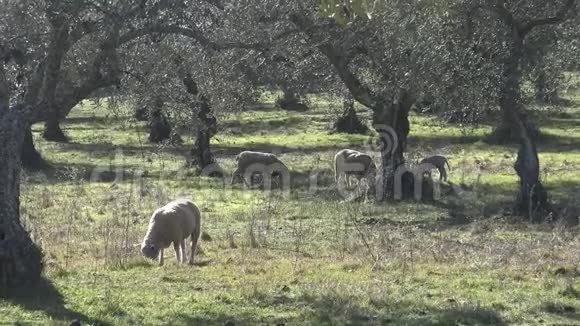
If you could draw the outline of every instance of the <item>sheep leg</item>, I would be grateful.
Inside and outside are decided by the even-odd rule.
[[[164,262],[164,250],[165,249],[161,248],[159,254],[159,265],[162,266],[163,266]]]
[[[174,244],[174,249],[176,257],[178,264],[181,263],[181,246],[180,248],[181,242],[174,241],[176,242],[172,243]]]
[[[366,203],[368,200],[368,196],[369,190],[370,188],[368,184],[366,186],[365,184],[365,189],[364,202]],[[367,180],[368,182],[368,179]]]
[[[442,168],[440,171],[440,181],[442,180],[446,182],[447,182],[447,174],[445,168]]]
[[[238,170],[236,170],[232,175],[231,183],[232,185],[238,183],[238,179],[240,178],[243,179],[243,176],[242,176],[240,171]]]
[[[185,262],[186,256],[186,252],[185,245],[186,243],[184,238],[183,240],[181,240],[180,244],[181,260],[181,264],[184,264]]]
[[[250,178],[250,182],[249,184],[247,180],[246,179],[246,174],[244,173],[245,174],[241,174],[240,178],[241,178],[243,185],[247,186],[249,189],[251,186],[251,184],[250,184],[252,180],[251,181],[252,177],[251,175]]]
[[[189,261],[189,265],[193,265],[194,261],[194,255],[197,248],[197,244],[200,237],[201,231],[200,227],[198,226],[199,227],[195,229],[191,236],[191,252]]]
[[[262,184],[264,188],[264,190],[269,191],[267,190],[272,190],[272,185],[273,178],[272,174],[266,173],[262,173]]]

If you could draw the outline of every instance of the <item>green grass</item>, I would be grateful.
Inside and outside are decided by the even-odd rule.
[[[73,319],[112,325],[291,324],[497,325],[502,324],[580,324],[580,240],[578,227],[527,224],[502,214],[502,209],[514,198],[518,182],[513,172],[515,146],[490,146],[478,141],[490,128],[485,126],[467,129],[445,125],[425,116],[413,116],[408,156],[411,161],[435,152],[447,154],[451,162],[451,181],[466,188],[462,197],[444,196],[438,205],[409,202],[384,203],[344,201],[333,187],[332,155],[343,147],[364,148],[368,137],[328,133],[334,115],[329,108],[337,102],[326,98],[305,115],[271,109],[220,116],[221,131],[212,143],[220,165],[231,172],[236,153],[247,148],[277,152],[296,178],[287,197],[222,185],[221,180],[198,177],[195,170],[182,169],[190,138],[183,147],[162,148],[147,143],[144,125],[87,104],[75,110],[64,126],[72,141],[68,144],[45,143],[39,136],[40,126],[33,127],[38,147],[54,168],[47,172],[25,174],[22,192],[22,218],[45,253],[45,283],[43,287],[0,300],[0,323],[67,325]],[[149,216],[154,209],[181,195],[195,200],[203,211],[204,229],[213,240],[203,242],[194,268],[175,265],[172,250],[167,250],[167,264],[162,268],[141,258],[137,246],[145,232]],[[544,180],[553,200],[563,206],[575,206],[580,188],[580,98],[571,97],[574,104],[561,114],[545,117],[542,127],[548,137],[539,145]],[[95,167],[106,172],[123,171],[124,181],[113,184],[110,172],[99,182],[90,182]],[[310,192],[308,177],[312,170],[320,173],[318,190]],[[137,169],[146,173],[142,183],[135,179]]]

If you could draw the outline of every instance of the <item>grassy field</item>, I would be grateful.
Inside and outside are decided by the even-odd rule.
[[[369,137],[328,133],[333,117],[323,104],[304,115],[271,109],[225,115],[220,120],[222,130],[213,143],[220,166],[232,172],[235,154],[244,149],[275,151],[290,168],[294,179],[291,194],[267,193],[224,185],[220,179],[199,178],[194,170],[182,169],[189,139],[183,148],[159,147],[146,143],[145,126],[86,102],[64,125],[71,144],[44,143],[38,136],[42,126],[34,126],[38,147],[52,165],[52,170],[24,175],[22,206],[23,220],[45,252],[45,284],[39,289],[0,300],[0,324],[43,324],[66,325],[73,319],[104,325],[256,325],[382,324],[405,325],[498,325],[505,324],[580,325],[580,228],[567,226],[565,221],[550,225],[531,225],[509,216],[503,210],[514,198],[518,184],[512,169],[516,149],[512,146],[490,146],[478,141],[490,129],[485,126],[467,129],[445,125],[426,117],[413,116],[408,158],[413,161],[433,152],[447,154],[451,161],[450,181],[464,189],[462,195],[444,196],[436,203],[396,202],[384,203],[344,201],[333,182],[332,157],[339,148],[351,147],[364,149]],[[578,216],[578,194],[580,190],[580,97],[572,97],[572,105],[556,114],[546,112],[541,126],[547,137],[540,145],[543,177],[552,198],[559,207],[570,206],[567,215]],[[175,264],[172,250],[166,250],[166,265],[161,267],[140,257],[139,247],[152,210],[181,195],[193,199],[203,211],[204,229],[213,239],[201,242],[201,251],[193,268]],[[309,175],[318,174],[317,188],[310,187]],[[122,173],[123,181],[113,182],[115,172]]]

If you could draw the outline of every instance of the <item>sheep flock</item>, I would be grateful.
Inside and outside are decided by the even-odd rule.
[[[164,250],[173,244],[178,264],[193,264],[196,251],[201,232],[201,212],[195,203],[186,199],[177,199],[158,209],[151,216],[148,229],[141,245],[141,251],[144,257],[151,259],[157,259],[160,265],[164,265]],[[278,173],[286,182],[290,177],[290,169],[274,154],[252,151],[242,151],[235,159],[237,166],[232,175],[231,183],[234,184],[240,181],[249,186],[254,174],[261,174],[264,181]],[[367,187],[375,184],[377,176],[377,167],[371,155],[351,149],[342,149],[334,157],[334,172],[337,185],[343,180],[350,186],[350,177],[355,177],[359,183],[364,178],[367,182]],[[441,155],[436,155],[423,159],[418,165],[421,170],[430,177],[432,169],[438,169],[440,176],[440,180],[448,181],[445,166],[449,167],[448,159]],[[190,244],[189,258],[186,262],[186,242],[189,238]]]

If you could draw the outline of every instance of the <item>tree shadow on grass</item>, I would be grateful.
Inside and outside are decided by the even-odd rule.
[[[578,144],[580,142],[580,138],[576,137],[568,137],[549,134],[543,133],[537,145],[539,153],[558,153],[567,152],[580,151]]]
[[[393,325],[500,325],[505,324],[497,312],[493,310],[470,306],[456,306],[449,308],[433,308],[423,307],[419,304],[407,301],[401,301],[393,302],[389,299],[376,301],[371,301],[372,309],[367,308],[356,305],[346,298],[331,296],[306,296],[302,298],[312,309],[312,313],[308,317],[309,321],[319,324],[337,325],[335,324],[362,325],[370,324]]]
[[[76,151],[88,153],[97,157],[111,157],[118,151],[125,156],[132,156],[147,155],[155,153],[166,153],[178,156],[186,157],[190,149],[187,145],[160,147],[154,144],[146,143],[140,146],[132,145],[116,145],[109,143],[96,143],[92,144],[78,143],[71,142],[66,144],[61,144],[61,151]],[[289,154],[302,154],[306,155],[330,151],[337,151],[349,146],[349,145],[300,146],[294,147],[269,143],[254,143],[249,145],[223,145],[215,144],[211,146],[212,153],[218,158],[228,158],[233,159],[235,156],[244,151],[258,151],[280,155]],[[353,141],[351,145],[358,148],[363,145]]]
[[[301,116],[280,116],[282,117],[268,118],[261,120],[227,120],[220,123],[220,128],[225,129],[240,135],[256,134],[265,131],[272,131],[277,130],[283,131],[291,128],[295,128],[304,123],[306,118]]]
[[[415,136],[411,134],[409,135],[408,146],[411,148],[416,147],[419,145],[427,145],[431,147],[437,148],[441,148],[449,145],[468,144],[473,144],[481,141],[481,136],[475,135],[440,136]]]
[[[559,117],[554,118],[546,118],[542,120],[541,127],[539,128],[546,128],[562,129],[564,130],[572,128],[576,128],[580,127],[580,117],[571,118],[569,117]]]
[[[468,190],[472,193],[468,196],[448,198],[445,208],[448,210],[448,218],[443,219],[432,225],[438,229],[459,227],[470,224],[475,221],[492,218],[503,220],[508,223],[532,223],[529,219],[515,211],[518,192],[517,184],[513,184],[513,188],[487,184],[480,184],[476,190]],[[549,199],[556,215],[548,219],[548,212],[545,212],[546,216],[540,216],[542,221],[557,225],[563,225],[575,228],[580,222],[580,207],[577,202],[577,194],[580,189],[580,182],[569,181],[556,184],[549,184],[545,185],[548,192]]]
[[[110,156],[115,155],[116,151],[120,151],[120,154],[130,156],[143,155],[162,152],[178,155],[184,155],[187,153],[187,149],[183,146],[169,146],[161,147],[157,144],[145,143],[140,146],[134,145],[117,145],[110,143],[94,143],[90,144],[70,142],[71,143],[61,144],[63,150],[78,151],[89,153],[92,155],[101,156]]]
[[[211,150],[217,158],[232,158],[241,152],[246,150],[267,152],[279,155],[290,154],[301,154],[306,155],[339,150],[346,148],[360,149],[365,152],[365,144],[358,139],[335,145],[303,146],[290,146],[261,142],[241,145],[231,144],[213,144]],[[139,146],[135,145],[116,145],[109,143],[100,143],[88,144],[71,142],[66,144],[61,144],[62,150],[79,151],[90,153],[97,156],[109,156],[119,150],[125,155],[131,156],[155,153],[166,153],[185,157],[190,149],[187,145],[159,147],[157,144],[145,143]],[[458,136],[410,136],[409,141],[409,148],[413,151],[418,148],[433,150],[451,145],[463,145],[479,143],[481,136]],[[538,144],[539,153],[556,153],[579,150],[578,145],[579,138],[544,134]],[[511,149],[515,152],[517,145],[509,143],[500,146]]]
[[[90,116],[86,116],[88,117],[69,117],[67,118],[63,121],[63,125],[68,127],[77,124],[87,124],[91,125],[100,124],[109,124],[117,122],[119,120],[108,117]],[[129,120],[128,116],[126,119]]]
[[[102,321],[92,319],[81,313],[68,309],[61,293],[56,289],[52,283],[43,277],[36,285],[23,288],[12,289],[0,295],[0,299],[4,300],[20,307],[25,310],[32,312],[40,312],[44,313],[50,318],[58,321],[62,321],[67,324],[76,319],[80,321],[84,324],[85,322],[96,325],[104,326],[109,324]],[[29,322],[25,320],[15,321],[13,322]]]
[[[26,182],[32,184],[53,184],[78,181],[89,181],[101,183],[113,183],[117,178],[117,173],[120,172],[124,181],[132,180],[136,177],[135,172],[139,168],[131,165],[113,166],[112,169],[89,164],[83,164],[49,163],[41,170],[31,172],[27,175]]]
[[[329,151],[337,151],[345,147],[340,145],[318,146],[301,146],[293,147],[268,143],[254,143],[247,145],[216,145],[212,146],[212,151],[216,153],[220,157],[231,157],[231,158],[244,151],[257,151],[275,154],[275,155],[294,154],[302,154],[306,155]]]
[[[274,316],[270,317],[262,317],[247,313],[228,314],[224,313],[214,314],[209,313],[200,315],[178,314],[172,323],[179,325],[242,325],[267,324],[275,325],[298,324],[325,325],[415,325],[419,326],[428,325],[504,325],[505,323],[499,315],[493,310],[469,306],[460,306],[448,308],[423,308],[412,302],[387,302],[373,303],[373,307],[363,307],[342,296],[316,295],[304,295],[297,298],[292,298],[282,294],[257,298],[256,303],[258,307],[276,311],[276,306],[287,312],[288,307],[296,307],[305,312],[295,317],[286,318]]]
[[[479,143],[486,136],[414,136],[410,135],[409,140],[410,153],[414,151],[413,149],[423,149],[427,148],[428,151],[433,151],[434,149],[443,148],[450,145],[466,145]],[[543,133],[537,143],[539,153],[557,153],[573,151],[579,151],[580,149],[578,145],[580,138],[569,136],[562,136]],[[517,150],[517,143],[513,142],[508,142],[508,143],[494,145],[513,150],[514,154]]]
[[[222,325],[231,326],[250,325],[263,324],[264,321],[251,314],[237,315],[229,315],[225,313],[213,314],[214,315],[206,314],[191,315],[184,313],[177,313],[171,323],[171,324],[176,325]]]
[[[540,308],[544,311],[550,314],[556,315],[570,320],[576,322],[580,321],[580,315],[574,306],[561,303],[557,302],[544,302]]]

